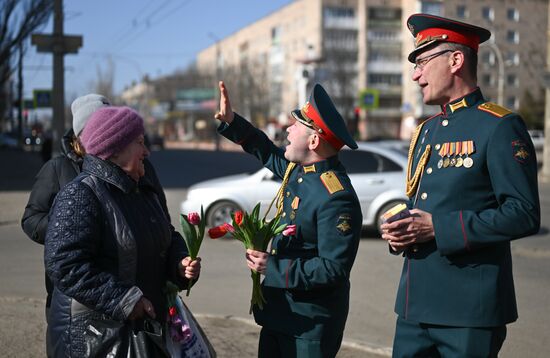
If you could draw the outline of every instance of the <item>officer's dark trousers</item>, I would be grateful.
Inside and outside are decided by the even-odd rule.
[[[340,347],[342,339],[342,334],[338,337],[328,337],[321,340],[311,340],[291,337],[262,327],[260,334],[258,356],[260,358],[304,358],[308,357],[317,358],[334,358]]]
[[[506,336],[506,326],[481,328],[471,327],[454,327],[426,324],[414,322],[398,318],[397,322],[393,348],[393,358],[420,357],[467,358],[481,357],[485,358],[490,357],[497,357]]]

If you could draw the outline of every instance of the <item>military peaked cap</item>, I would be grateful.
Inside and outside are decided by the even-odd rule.
[[[487,41],[491,36],[491,32],[484,28],[469,24],[433,15],[419,13],[411,15],[407,21],[407,25],[410,31],[415,38],[415,50],[410,53],[408,57],[409,61],[414,63],[417,55],[425,48],[437,42],[448,42],[461,44],[469,47],[477,52],[480,43]]]
[[[332,146],[338,150],[345,144],[352,149],[357,149],[357,144],[348,131],[344,120],[335,107],[330,97],[321,85],[315,84],[308,101],[301,109],[294,110],[291,113],[296,120],[305,125],[316,130],[318,134]]]

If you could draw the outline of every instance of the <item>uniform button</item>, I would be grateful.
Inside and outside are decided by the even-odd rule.
[[[412,247],[412,251],[413,253],[417,253],[419,250],[418,245],[413,245]]]
[[[300,178],[299,177],[297,181],[299,182],[297,183],[302,183],[303,182],[303,178],[301,177]]]
[[[281,216],[284,217],[286,217],[286,212],[283,212]]]
[[[442,124],[445,128],[448,124],[449,123],[447,119],[446,119],[442,121]]]
[[[435,149],[438,150],[440,149],[441,145],[440,144],[436,144]]]
[[[271,255],[276,255],[276,249],[272,249],[271,251]]]
[[[428,194],[424,192],[424,193],[421,194],[421,198],[422,200],[426,200],[428,196]]]
[[[289,197],[290,196],[290,192],[288,190],[286,193],[286,197]]]
[[[431,174],[433,170],[431,167],[429,167],[426,172],[428,173],[426,174]]]

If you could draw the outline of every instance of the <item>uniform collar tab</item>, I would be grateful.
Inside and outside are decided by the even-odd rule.
[[[469,93],[462,97],[453,100],[443,106],[444,113],[448,114],[452,114],[465,108],[472,107],[481,102],[484,101],[483,96],[478,86],[473,91]]]
[[[302,171],[304,174],[313,173],[322,173],[329,170],[336,168],[340,163],[338,155],[334,156],[318,162],[307,164],[302,165]]]

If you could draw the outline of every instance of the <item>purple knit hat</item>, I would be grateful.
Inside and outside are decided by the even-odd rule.
[[[97,110],[92,114],[88,122],[80,135],[80,139],[85,149],[86,153],[97,156],[105,160],[122,150],[140,135],[144,133],[144,127],[143,120],[138,113],[128,107],[105,107]]]

